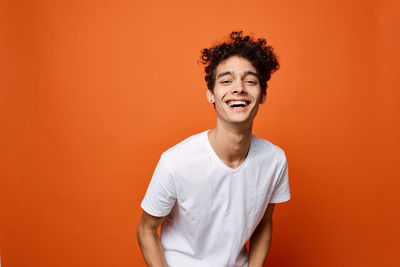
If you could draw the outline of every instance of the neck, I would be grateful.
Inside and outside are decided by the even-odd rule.
[[[246,158],[250,147],[252,131],[252,122],[245,124],[228,124],[221,121],[217,119],[217,123],[215,127],[208,133],[209,140],[211,145],[218,156],[225,164],[232,168],[235,168],[241,165],[241,164]]]

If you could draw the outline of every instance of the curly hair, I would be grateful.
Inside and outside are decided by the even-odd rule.
[[[206,74],[205,79],[208,89],[213,93],[215,82],[216,68],[221,62],[232,56],[237,55],[247,59],[250,61],[257,71],[262,95],[266,94],[267,83],[270,78],[272,73],[279,69],[279,64],[278,59],[271,46],[267,46],[267,41],[261,38],[255,39],[249,35],[243,36],[243,31],[233,31],[230,35],[230,40],[210,48],[201,49],[201,58],[200,62],[206,65],[205,70]]]

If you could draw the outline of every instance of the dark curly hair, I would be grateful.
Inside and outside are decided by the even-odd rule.
[[[272,73],[279,69],[279,64],[277,56],[275,55],[271,46],[267,46],[267,41],[261,38],[255,39],[249,35],[243,36],[243,31],[233,31],[230,35],[230,40],[210,48],[201,49],[201,60],[200,62],[206,65],[205,70],[206,74],[205,79],[208,89],[213,93],[215,82],[215,72],[217,67],[221,62],[230,57],[236,55],[240,56],[249,60],[257,71],[262,95],[266,95],[267,82],[270,78]]]

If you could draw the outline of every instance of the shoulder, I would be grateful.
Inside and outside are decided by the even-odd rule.
[[[176,167],[183,162],[188,162],[203,154],[202,152],[206,151],[205,141],[206,131],[199,133],[195,134],[187,138],[175,145],[171,147],[162,153],[161,158],[171,167]]]
[[[254,134],[252,137],[252,142],[254,142],[253,151],[254,149],[254,154],[258,157],[266,158],[270,160],[271,159],[275,160],[282,163],[286,162],[286,156],[284,150],[280,147],[265,139],[257,137]]]

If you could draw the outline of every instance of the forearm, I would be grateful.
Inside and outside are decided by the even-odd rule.
[[[146,231],[139,228],[137,232],[137,236],[138,240],[143,256],[148,267],[168,267],[165,259],[164,252],[160,239],[156,232],[152,231]]]
[[[272,236],[272,226],[273,224],[271,219],[264,225],[259,225],[253,234],[250,239],[249,252],[249,260],[248,267],[263,267],[266,260],[269,252]]]

